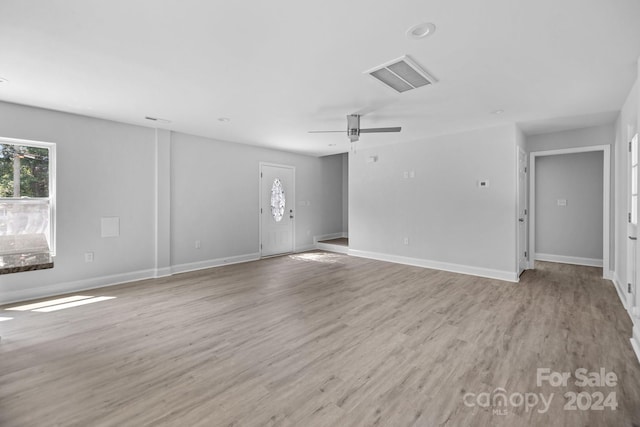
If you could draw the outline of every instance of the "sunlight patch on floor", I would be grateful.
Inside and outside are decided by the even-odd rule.
[[[336,263],[342,257],[339,254],[327,253],[309,252],[311,253],[304,253],[292,255],[288,256],[292,259],[310,262],[331,263]]]
[[[103,297],[95,297],[66,303],[32,310],[38,312],[48,312],[60,310],[79,306],[94,303],[112,299],[117,297],[101,296]]]
[[[86,299],[93,298],[92,296],[76,295],[74,296],[54,299],[36,303],[24,305],[8,308],[5,310],[22,311],[27,311],[60,304]]]

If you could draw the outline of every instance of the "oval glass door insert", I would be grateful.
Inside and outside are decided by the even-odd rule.
[[[279,178],[275,178],[272,186],[271,193],[271,212],[273,217],[276,222],[280,222],[282,219],[284,214],[286,201],[285,197],[285,193],[281,182]]]

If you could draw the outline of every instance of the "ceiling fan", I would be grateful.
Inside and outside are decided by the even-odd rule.
[[[347,118],[347,135],[351,142],[355,142],[359,140],[360,133],[374,133],[397,132],[401,132],[401,127],[368,128],[364,129],[360,128],[360,119],[361,115],[357,114],[351,114],[346,116]],[[345,131],[309,131],[309,133],[324,133],[343,132]]]

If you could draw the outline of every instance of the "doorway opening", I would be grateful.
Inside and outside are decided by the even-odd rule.
[[[341,188],[341,201],[340,205],[341,209],[342,222],[341,231],[336,233],[314,236],[314,244],[317,249],[333,252],[347,254],[349,253],[349,235],[348,231],[349,227],[349,153],[343,153],[334,156],[340,156],[342,165],[341,170],[342,185]]]
[[[538,251],[537,240],[541,236],[536,236],[537,216],[541,216],[538,205],[543,206],[542,201],[536,200],[536,168],[537,160],[545,157],[579,153],[602,152],[602,210],[601,214],[602,222],[602,233],[601,237],[602,251],[602,261],[600,265],[603,269],[603,277],[609,279],[611,275],[610,268],[610,185],[611,180],[610,173],[610,145],[604,145],[534,152],[530,152],[530,179],[529,184],[530,204],[529,237],[529,269],[535,269],[535,259],[576,264],[591,265],[596,266],[595,260],[589,264],[590,258],[556,255],[550,257]],[[561,210],[569,206],[572,201],[559,195],[552,200],[553,206]],[[562,214],[570,210],[566,209]]]

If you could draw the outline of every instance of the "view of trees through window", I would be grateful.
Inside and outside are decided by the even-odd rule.
[[[35,198],[45,198],[49,196],[49,151],[47,148],[6,144],[0,144],[0,198],[20,198],[24,197]]]

